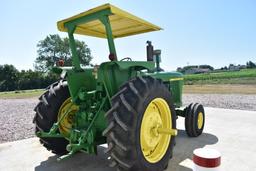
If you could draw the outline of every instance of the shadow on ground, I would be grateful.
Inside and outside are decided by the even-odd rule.
[[[168,171],[192,171],[191,167],[188,167],[190,164],[188,159],[192,159],[194,149],[201,148],[207,145],[210,145],[215,144],[218,142],[218,138],[215,135],[207,133],[204,133],[198,137],[192,138],[193,137],[188,137],[185,131],[183,130],[179,130],[179,133],[177,137],[176,138],[176,145],[174,149],[174,153],[173,157],[169,162]],[[185,164],[181,164],[181,162],[183,163]]]
[[[83,153],[78,153],[73,156],[69,159],[57,162],[57,157],[59,156],[53,156],[48,158],[48,160],[44,161],[41,162],[40,165],[35,167],[35,171],[64,171],[62,170],[69,171],[115,171],[115,169],[109,167],[108,157],[104,152],[105,148],[100,146],[98,146],[98,155],[90,155]]]
[[[79,153],[75,155],[71,158],[63,161],[57,162],[57,156],[49,157],[48,160],[40,162],[40,165],[35,167],[35,171],[58,171],[62,170],[73,171],[115,171],[115,169],[108,167],[107,155],[104,154],[104,147],[98,146],[98,156],[92,155],[88,155],[83,153]],[[206,145],[216,144],[218,142],[218,138],[214,135],[206,133],[203,133],[200,137],[194,138],[189,138],[184,130],[179,130],[179,134],[176,140],[176,145],[174,149],[174,156],[169,162],[169,166],[167,171],[193,171],[190,168],[182,165],[180,163],[189,158],[191,159],[192,155],[194,149],[203,147]]]

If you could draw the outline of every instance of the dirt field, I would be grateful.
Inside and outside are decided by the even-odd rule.
[[[255,94],[256,96],[256,85],[251,85],[233,84],[225,84],[219,85],[215,84],[217,85],[185,85],[184,88],[184,93],[187,94],[193,93],[200,94]]]

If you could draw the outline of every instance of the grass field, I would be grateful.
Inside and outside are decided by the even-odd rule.
[[[256,69],[245,69],[243,70],[238,71],[220,72],[212,73],[196,74],[186,75],[184,76],[185,80],[185,84],[254,84],[255,86],[256,82]]]
[[[0,92],[0,99],[14,99],[21,98],[19,99],[26,98],[38,97],[46,90],[40,89],[36,89],[34,90],[26,90],[14,91],[4,92]]]

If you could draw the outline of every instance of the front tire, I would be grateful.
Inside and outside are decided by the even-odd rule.
[[[108,147],[106,151],[111,157],[112,162],[111,166],[115,166],[118,170],[133,171],[163,171],[168,165],[168,161],[171,156],[174,144],[174,136],[161,134],[158,138],[156,134],[151,136],[152,130],[150,126],[154,126],[155,122],[171,129],[176,129],[176,116],[172,100],[171,94],[165,85],[161,81],[148,76],[146,77],[137,77],[129,81],[121,87],[120,91],[112,98],[112,107],[105,115],[108,121],[108,126],[102,134],[107,137]]]
[[[204,110],[203,105],[196,103],[192,103],[186,108],[185,113],[185,128],[186,132],[189,137],[197,137],[201,135],[203,131],[205,123],[205,114]]]

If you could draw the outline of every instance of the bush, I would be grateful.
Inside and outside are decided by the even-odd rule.
[[[46,87],[59,79],[59,75],[52,73],[48,73],[46,74],[38,71],[26,70],[28,71],[23,70],[20,72],[12,65],[0,65],[0,91],[8,91],[20,90],[39,89],[46,88]]]
[[[17,89],[18,73],[19,72],[13,65],[9,65],[5,64],[7,65],[0,65],[0,91],[12,91],[16,89]]]

